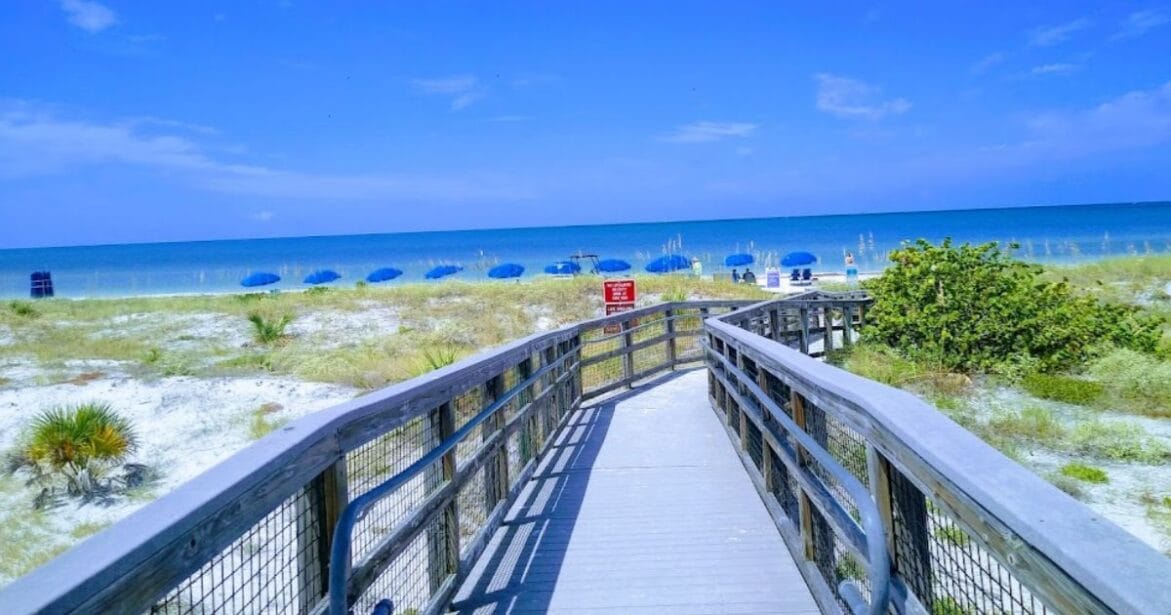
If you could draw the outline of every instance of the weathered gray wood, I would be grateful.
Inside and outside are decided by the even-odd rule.
[[[587,357],[582,362],[583,366],[590,366],[618,356],[630,356],[633,352],[661,344],[673,341],[677,334],[673,333],[669,333],[635,343],[628,346],[624,344],[618,348],[613,349]]]
[[[444,582],[449,575],[455,572],[459,550],[459,529],[457,505],[455,498],[449,498],[439,516],[438,523],[428,525],[428,574],[432,592],[436,591]],[[453,435],[455,428],[454,410],[451,403],[445,403],[429,414],[430,431],[435,439],[431,446],[436,446]],[[451,485],[456,474],[456,454],[454,450],[444,455],[439,468],[428,469],[428,478],[425,484],[427,493],[435,493],[443,483]]]
[[[451,608],[460,614],[498,605],[496,612],[555,612],[569,607],[581,612],[691,612],[818,613],[816,605],[733,450],[718,439],[719,423],[696,390],[703,387],[704,373],[694,371],[580,411],[573,433],[538,469],[455,597]],[[664,515],[662,510],[687,510],[688,514]]]
[[[934,503],[964,528],[1035,595],[1059,612],[1092,612],[1106,608],[1122,612],[1156,612],[1171,604],[1171,588],[1159,580],[1171,574],[1171,565],[1166,559],[1005,457],[913,396],[843,372],[766,339],[756,337],[713,319],[704,325],[718,336],[735,340],[741,349],[783,381],[810,397],[869,441],[923,492],[932,494]]]
[[[623,348],[622,361],[624,378],[624,382],[627,387],[630,387],[633,381],[634,371],[633,357],[634,345],[630,319],[626,319],[621,322],[622,334],[622,350]]]
[[[667,345],[666,352],[667,362],[672,364],[672,370],[677,359],[677,342],[675,334],[676,327],[675,324],[675,311],[668,308],[665,312],[665,336]]]

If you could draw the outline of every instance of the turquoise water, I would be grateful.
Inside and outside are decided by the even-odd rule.
[[[406,272],[392,284],[423,281],[423,273],[437,264],[460,264],[466,270],[447,279],[486,280],[486,269],[500,262],[516,262],[526,267],[525,278],[542,274],[543,266],[582,251],[627,260],[639,271],[650,260],[669,250],[702,259],[705,273],[724,274],[723,256],[743,250],[754,253],[759,261],[756,269],[792,250],[808,250],[820,256],[815,270],[842,272],[844,252],[852,251],[862,271],[882,269],[887,252],[904,241],[922,237],[936,242],[948,236],[960,242],[1015,241],[1021,244],[1019,257],[1040,262],[1073,262],[1119,255],[1171,252],[1171,202],[1149,203],[732,220],[269,239],[0,250],[0,297],[27,296],[31,271],[51,270],[58,297],[75,297],[240,291],[239,280],[253,271],[273,271],[285,278],[274,288],[303,288],[302,278],[318,268],[332,268],[344,276],[336,284],[353,284],[375,268],[393,266]]]

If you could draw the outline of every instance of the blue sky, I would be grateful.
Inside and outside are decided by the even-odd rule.
[[[0,9],[0,247],[792,215],[1169,199],[1171,191],[1171,6],[1157,3],[1055,3],[1007,8],[995,3],[836,4],[822,9],[779,2],[430,3],[53,1],[19,0]]]

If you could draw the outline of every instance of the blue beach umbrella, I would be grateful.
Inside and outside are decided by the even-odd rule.
[[[316,285],[328,283],[341,278],[341,275],[335,271],[327,269],[323,269],[314,272],[305,277],[303,281],[305,284]]]
[[[570,275],[579,273],[581,270],[581,266],[575,262],[569,261],[561,261],[556,263],[549,265],[544,268],[544,273],[555,275]]]
[[[676,255],[668,255],[657,258],[646,265],[645,270],[651,273],[668,273],[679,270],[691,268],[689,259],[684,256],[675,254]]]
[[[425,274],[425,279],[439,279],[449,275],[455,274],[463,269],[463,266],[447,265],[441,265],[432,269]]]
[[[488,271],[488,276],[495,279],[503,279],[520,277],[525,270],[523,266],[513,263],[505,263],[496,266]]]
[[[387,267],[378,269],[366,276],[366,281],[372,283],[376,283],[395,279],[403,274],[401,270],[394,268]]]
[[[257,287],[275,283],[281,280],[280,276],[273,273],[263,272],[256,272],[245,277],[240,283],[243,287]]]
[[[736,254],[732,254],[726,257],[724,261],[725,266],[736,267],[748,265],[754,263],[754,258],[751,254],[743,253]]]
[[[627,261],[616,259],[606,259],[597,263],[596,268],[597,272],[610,273],[615,273],[631,270],[631,266]]]
[[[785,267],[797,267],[812,264],[817,261],[817,257],[809,252],[799,251],[786,254],[781,261],[781,265]]]

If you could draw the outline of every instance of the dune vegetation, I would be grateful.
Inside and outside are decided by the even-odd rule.
[[[866,283],[876,301],[859,345],[835,352],[830,359],[850,371],[918,394],[974,434],[1171,555],[1171,531],[1160,498],[1171,497],[1171,342],[1171,296],[1165,288],[1171,278],[1171,256],[1128,257],[1047,269],[1017,261],[994,245],[972,246],[933,245],[921,242],[892,253],[892,266],[880,277]]]

